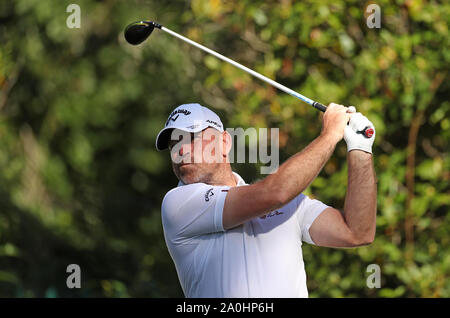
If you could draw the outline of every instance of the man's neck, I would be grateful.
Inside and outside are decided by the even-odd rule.
[[[215,179],[208,183],[214,185],[216,185],[236,186],[238,182],[237,178],[234,175],[231,169],[231,166],[227,165],[229,166],[221,171],[224,171],[213,178]]]

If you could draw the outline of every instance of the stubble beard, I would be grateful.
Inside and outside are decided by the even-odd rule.
[[[200,167],[196,164],[190,164],[182,166],[174,168],[175,176],[185,184],[200,183],[204,183],[208,184],[213,178],[213,173],[206,171]],[[214,172],[214,169],[209,170]]]

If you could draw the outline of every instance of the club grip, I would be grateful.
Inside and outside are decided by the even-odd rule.
[[[326,106],[320,103],[316,102],[315,102],[311,105],[315,108],[323,112],[325,112],[327,108]]]
[[[361,131],[357,131],[357,133],[359,133],[363,135],[367,138],[371,138],[374,134],[375,133],[374,129],[368,126],[366,127]]]

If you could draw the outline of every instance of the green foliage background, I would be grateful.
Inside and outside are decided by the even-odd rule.
[[[450,297],[450,213],[450,167],[449,146],[450,111],[448,74],[450,58],[449,32],[450,6],[448,2],[419,0],[375,1],[381,8],[381,29],[369,29],[366,24],[368,2],[336,0],[330,1],[227,1],[211,0],[171,1],[18,0],[0,2],[0,297],[174,297],[183,295],[171,260],[164,243],[160,214],[160,204],[165,193],[178,183],[171,170],[167,153],[154,150],[155,138],[171,110],[180,103],[197,102],[210,106],[221,115],[226,127],[280,127],[280,162],[303,148],[319,134],[321,126],[318,112],[294,98],[157,30],[147,42],[135,48],[124,41],[123,30],[128,23],[142,19],[154,20],[306,95],[325,104],[332,102],[355,106],[375,124],[377,131],[374,153],[378,181],[378,214],[376,239],[372,245],[355,249],[330,249],[303,245],[310,297]],[[346,143],[340,142],[332,158],[306,193],[336,207],[342,207],[346,188]],[[79,263],[82,271],[82,289],[66,288],[66,266]],[[382,281],[380,290],[366,287],[367,265],[380,264]],[[68,29],[66,7],[72,2],[81,6],[81,29]],[[261,177],[258,164],[236,164],[232,167],[249,182]]]

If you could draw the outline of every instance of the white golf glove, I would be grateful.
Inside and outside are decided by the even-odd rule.
[[[372,146],[375,139],[375,128],[373,124],[364,116],[358,112],[353,114],[350,120],[348,125],[345,127],[344,136],[347,146],[347,151],[349,152],[352,150],[361,150],[372,154]],[[356,111],[354,107],[350,105],[349,112],[354,112]]]

